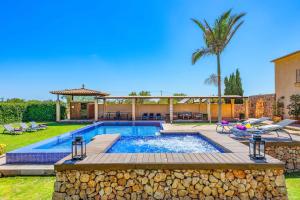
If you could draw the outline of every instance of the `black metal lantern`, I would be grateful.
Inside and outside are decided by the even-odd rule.
[[[83,136],[76,136],[74,141],[72,141],[72,160],[83,160],[86,156],[86,144],[82,137]]]
[[[253,135],[253,136],[249,141],[249,155],[251,159],[256,160],[265,160],[265,141],[263,140],[262,139],[260,135]]]

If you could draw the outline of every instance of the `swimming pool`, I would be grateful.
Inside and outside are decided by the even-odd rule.
[[[210,142],[202,136],[198,134],[167,134],[169,135],[149,136],[139,136],[135,137],[129,136],[122,136],[106,153],[195,153],[218,152],[223,152],[223,150],[217,146]]]
[[[117,133],[121,135],[121,137],[108,151],[108,153],[157,153],[168,152],[185,153],[192,152],[196,153],[207,152],[223,152],[220,148],[202,136],[198,135],[188,135],[184,134],[168,135],[160,135],[160,131],[162,128],[161,122],[99,122],[82,128],[77,130],[60,135],[34,144],[6,153],[6,163],[54,163],[70,154],[71,150],[71,143],[76,136],[82,136],[88,144],[96,135],[111,134]]]

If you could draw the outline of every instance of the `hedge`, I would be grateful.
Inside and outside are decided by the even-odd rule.
[[[25,121],[25,122],[30,121],[55,121],[56,117],[56,106],[55,102],[42,102],[38,103],[0,103],[0,124],[4,124],[9,123]],[[61,105],[61,116],[62,120],[65,116],[65,113],[66,109],[64,105]]]

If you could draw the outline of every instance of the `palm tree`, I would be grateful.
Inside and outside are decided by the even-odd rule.
[[[217,59],[217,68],[218,90],[218,121],[220,122],[222,119],[222,111],[221,88],[221,67],[220,58],[223,51],[231,40],[234,35],[243,23],[241,20],[245,15],[245,13],[231,15],[231,10],[229,10],[224,13],[218,18],[217,18],[212,26],[205,20],[201,22],[195,19],[191,20],[196,23],[203,33],[203,37],[205,42],[205,46],[200,49],[197,49],[192,55],[192,64],[194,64],[201,58],[208,55],[215,55]]]
[[[218,76],[217,75],[213,73],[213,75],[212,73],[209,77],[205,79],[204,83],[208,85],[218,86]]]

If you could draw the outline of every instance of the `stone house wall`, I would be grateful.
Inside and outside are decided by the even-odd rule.
[[[83,171],[74,170],[68,171],[60,171],[56,173],[55,190],[53,194],[53,200],[72,199],[93,199],[97,200],[102,199],[197,199],[283,199],[287,199],[287,193],[283,171],[282,169],[240,170],[223,169],[203,170],[161,170],[128,169],[126,170],[105,170]]]
[[[243,104],[235,104],[234,107],[234,118],[239,118],[240,117],[240,113],[246,114],[245,113],[245,105]]]
[[[275,94],[262,94],[264,95],[259,95],[249,96],[249,117],[256,118],[262,117],[263,116],[272,118],[273,114],[273,106],[276,100],[275,99]]]

